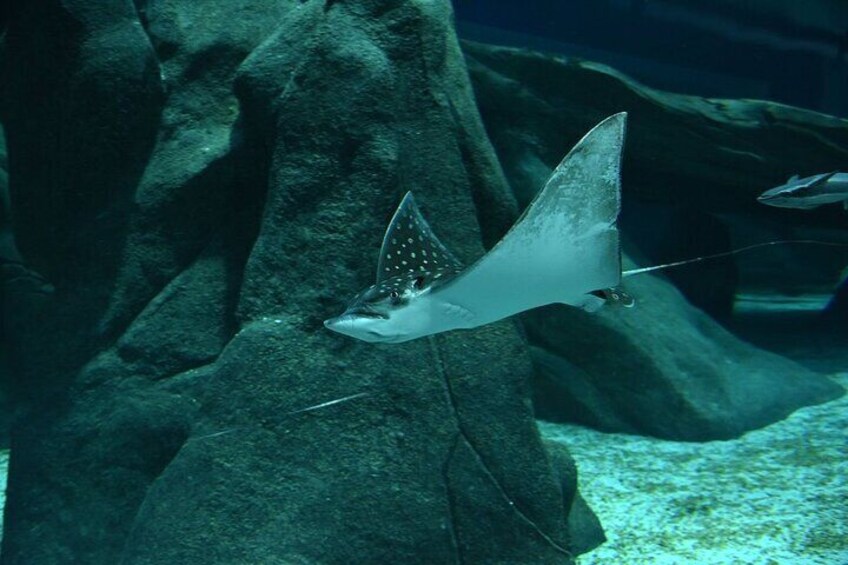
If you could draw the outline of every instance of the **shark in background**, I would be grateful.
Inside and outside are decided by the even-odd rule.
[[[848,173],[836,172],[831,172],[801,178],[794,176],[784,184],[766,191],[758,197],[758,201],[764,204],[777,207],[809,210],[827,204],[842,203],[845,209],[848,210]]]
[[[355,297],[342,315],[325,321],[327,329],[369,342],[397,343],[447,331],[479,327],[533,308],[558,302],[592,311],[609,301],[629,305],[629,297],[616,288],[622,277],[617,219],[620,211],[620,166],[625,133],[626,113],[611,116],[593,128],[565,157],[544,186],[510,230],[487,254],[465,269],[432,230],[418,208],[411,193],[407,193],[393,217],[383,239],[377,267],[376,283]]]

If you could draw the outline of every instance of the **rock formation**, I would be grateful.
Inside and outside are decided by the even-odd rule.
[[[486,228],[501,231],[517,211],[479,120],[446,1],[281,2],[277,1],[203,3],[168,0],[110,6],[76,0],[21,7],[8,27],[3,65],[3,118],[11,148],[11,189],[18,244],[28,264],[56,288],[52,294],[12,302],[15,331],[3,338],[12,353],[12,387],[22,412],[12,431],[12,456],[3,544],[4,562],[180,563],[199,562],[376,563],[506,562],[565,563],[603,539],[589,509],[575,505],[574,464],[553,468],[535,427],[529,400],[532,363],[512,320],[466,335],[446,335],[400,347],[377,347],[329,334],[321,324],[353,291],[370,281],[384,223],[405,190],[413,189],[438,230],[466,260],[483,251],[474,208],[496,209]]]

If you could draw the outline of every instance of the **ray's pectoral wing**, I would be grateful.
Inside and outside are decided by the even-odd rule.
[[[621,113],[606,119],[589,132],[562,161],[527,209],[503,239],[478,261],[447,284],[440,292],[442,299],[473,312],[479,325],[546,304],[561,303],[591,308],[601,299],[588,293],[617,286],[621,278],[621,260],[616,222],[620,209],[620,166],[627,114]]]
[[[376,278],[378,284],[390,277],[412,272],[430,273],[449,270],[456,271],[461,268],[461,264],[436,236],[420,211],[411,192],[407,192],[391,220],[384,236],[379,256]]]

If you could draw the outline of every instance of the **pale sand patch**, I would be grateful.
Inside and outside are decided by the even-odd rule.
[[[577,426],[539,422],[543,437],[565,443],[577,462],[581,492],[601,520],[609,541],[578,560],[581,565],[660,565],[681,564],[718,565],[848,565],[848,395],[829,403],[801,409],[783,421],[731,441],[684,443],[620,434],[606,434]],[[848,372],[833,377],[848,389]]]

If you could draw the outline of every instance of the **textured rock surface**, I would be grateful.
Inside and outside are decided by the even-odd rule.
[[[845,393],[835,382],[784,358],[756,348],[733,336],[702,312],[690,306],[671,284],[659,278],[646,276],[629,279],[626,285],[638,302],[632,309],[607,309],[592,316],[558,306],[525,314],[522,318],[531,342],[538,346],[533,350],[538,372],[535,386],[537,414],[544,419],[577,421],[607,431],[640,433],[668,439],[698,441],[731,438],[782,419],[799,407],[828,401]]]
[[[550,456],[555,475],[559,477],[564,495],[564,505],[568,512],[568,526],[573,545],[573,552],[580,554],[588,552],[604,543],[606,538],[599,519],[590,508],[577,488],[578,475],[575,463],[571,455],[563,443],[545,440],[545,447]]]
[[[529,403],[532,362],[512,322],[396,347],[376,347],[328,334],[320,323],[370,281],[381,231],[401,195],[412,188],[436,229],[466,261],[483,252],[474,209],[491,210],[482,237],[491,242],[517,212],[477,114],[445,2],[223,2],[213,4],[166,0],[98,6],[81,0],[22,7],[8,29],[2,72],[4,119],[11,148],[11,192],[21,252],[55,287],[55,292],[13,302],[3,321],[15,323],[3,346],[13,353],[13,389],[23,411],[14,429],[3,548],[3,562],[176,563],[571,562],[569,551],[593,547],[603,536],[589,509],[575,500],[574,464],[558,455],[555,472],[535,428]],[[361,395],[337,404],[304,410],[349,395]]]
[[[653,256],[654,262],[725,250],[730,240],[721,223],[703,212],[750,209],[760,188],[804,167],[833,169],[848,156],[848,128],[845,121],[774,104],[745,101],[717,101],[652,91],[604,67],[517,50],[466,43],[464,47],[483,120],[519,202],[529,201],[563,153],[595,120],[625,109],[630,115],[624,166],[624,231],[629,240],[671,250],[672,256]],[[526,313],[522,318],[532,344],[538,373],[536,387],[537,413],[544,418],[582,422],[605,430],[644,433],[673,439],[698,440],[732,437],[780,419],[801,406],[826,401],[844,393],[835,383],[784,359],[749,346],[727,332],[660,278],[642,275],[624,282],[637,301],[636,309],[607,310],[596,316],[558,306]],[[727,316],[736,285],[734,266],[694,267],[692,282],[682,284],[702,305]],[[650,207],[651,200],[661,202],[665,210]],[[717,249],[704,248],[704,241],[719,244]],[[770,214],[764,206],[749,213]]]
[[[230,344],[211,371],[201,370],[184,378],[204,380],[203,413],[196,432],[150,490],[141,508],[124,555],[130,562],[259,561],[282,557],[287,562],[360,563],[402,560],[415,563],[452,562],[458,549],[471,561],[511,562],[533,554],[541,562],[560,562],[563,556],[546,549],[530,519],[560,539],[563,515],[547,514],[540,502],[562,509],[563,502],[549,499],[554,473],[540,474],[532,459],[543,458],[535,430],[492,409],[516,404],[525,393],[503,375],[509,372],[524,372],[520,344],[516,344],[516,360],[492,367],[488,374],[502,385],[482,384],[473,376],[478,357],[468,354],[466,346],[487,350],[495,343],[503,344],[514,331],[503,327],[464,343],[420,343],[413,349],[387,348],[377,356],[369,347],[328,346],[323,335],[308,336],[280,318],[250,323]],[[536,450],[506,462],[500,454],[522,452],[535,444]],[[350,400],[309,411],[312,406],[343,397]],[[221,538],[245,540],[239,543],[215,544]]]

